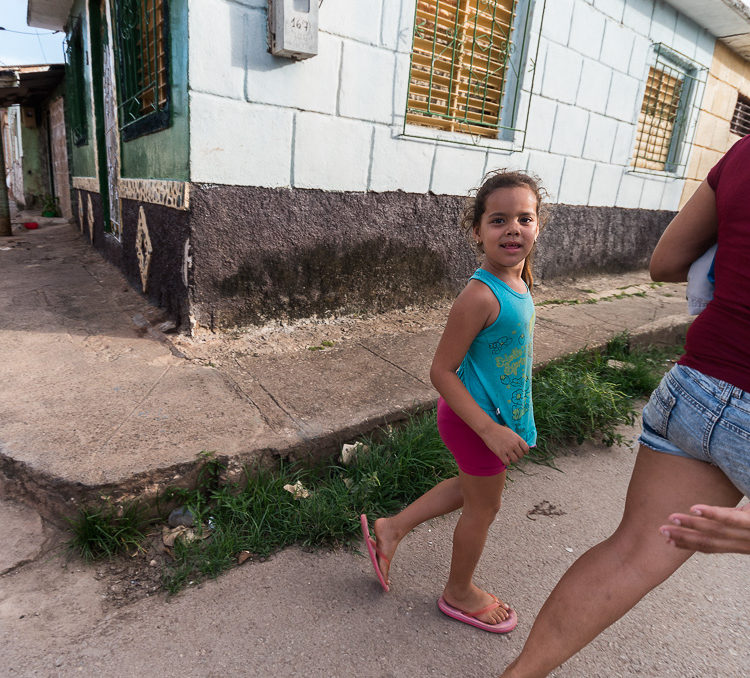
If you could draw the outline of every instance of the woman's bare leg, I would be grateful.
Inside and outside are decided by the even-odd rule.
[[[603,630],[626,613],[647,593],[666,579],[693,554],[669,545],[658,530],[672,512],[688,512],[690,506],[696,503],[732,505],[739,501],[741,494],[718,468],[696,460],[656,452],[641,445],[630,482],[622,521],[613,535],[584,554],[567,571],[542,607],[521,653],[502,675],[507,678],[541,678],[585,646]]]

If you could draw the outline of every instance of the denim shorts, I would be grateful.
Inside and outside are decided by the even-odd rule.
[[[713,464],[722,470],[738,489],[746,495],[750,495],[750,393],[721,380],[713,378],[687,366],[675,365],[664,377],[643,410],[640,443],[656,451],[691,458]]]

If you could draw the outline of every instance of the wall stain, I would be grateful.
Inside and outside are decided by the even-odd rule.
[[[260,252],[242,262],[237,272],[222,279],[219,284],[219,293],[223,299],[234,299],[233,308],[222,307],[217,323],[224,326],[247,322],[256,323],[273,318],[298,318],[335,310],[347,312],[379,312],[444,296],[452,291],[448,283],[445,259],[439,253],[423,247],[409,247],[400,242],[389,242],[376,239],[353,243],[345,247],[338,243],[312,245],[303,252]]]

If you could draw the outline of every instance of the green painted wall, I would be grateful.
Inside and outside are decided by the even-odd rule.
[[[85,0],[76,0],[71,10],[71,17],[80,17],[82,30],[82,37],[84,49],[84,78],[85,82],[83,95],[85,99],[85,108],[87,116],[87,144],[78,147],[75,143],[70,142],[71,155],[70,160],[72,176],[89,177],[96,177],[96,171],[95,154],[96,148],[93,136],[94,124],[92,111],[91,98],[90,39],[85,8]]]
[[[70,168],[72,176],[77,177],[96,177],[96,163],[94,156],[96,145],[93,136],[94,122],[91,107],[91,43],[89,39],[89,29],[86,16],[86,3],[82,0],[76,0],[70,12],[70,17],[80,17],[81,25],[81,36],[83,40],[84,62],[83,76],[84,80],[83,96],[85,100],[86,118],[86,136],[87,142],[82,146],[76,146],[71,139]],[[66,111],[67,124],[70,125],[70,119],[67,100],[66,103]]]
[[[187,0],[169,0],[170,27],[171,79],[172,84],[171,93],[172,117],[171,124],[168,128],[121,143],[121,176],[131,178],[149,178],[181,180],[185,181],[189,179],[189,146],[187,82],[188,54],[188,33]]]
[[[23,159],[22,163],[24,196],[27,209],[32,208],[36,209],[40,208],[44,197],[49,191],[45,167],[42,161],[42,153],[46,152],[46,148],[42,143],[41,135],[43,130],[41,124],[33,128],[27,127],[22,123],[21,128],[21,140],[23,151]],[[25,117],[27,111],[34,109],[22,107],[22,116]]]
[[[152,178],[182,180],[189,180],[188,106],[187,89],[188,45],[187,0],[169,0],[170,23],[171,81],[171,101],[172,109],[171,124],[168,128],[127,141],[121,141],[121,176],[131,178]],[[82,146],[71,145],[71,163],[73,176],[96,176],[96,142],[94,138],[95,126],[92,109],[91,42],[87,20],[86,0],[76,0],[70,15],[81,19],[86,64],[84,68],[88,143]]]

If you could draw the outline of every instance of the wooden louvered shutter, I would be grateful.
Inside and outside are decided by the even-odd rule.
[[[500,122],[508,59],[510,49],[515,5],[514,0],[418,0],[417,5],[407,108],[407,122],[451,131],[468,132],[482,136],[495,137]]]
[[[634,158],[635,167],[660,171],[665,170],[680,104],[683,79],[678,72],[671,74],[666,71],[650,67],[637,127]]]

